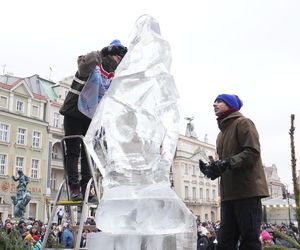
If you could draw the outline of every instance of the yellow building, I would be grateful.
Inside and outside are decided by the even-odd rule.
[[[25,217],[31,217],[44,220],[45,214],[45,201],[47,172],[48,152],[48,133],[47,131],[48,125],[45,119],[45,107],[47,103],[47,99],[41,90],[38,85],[38,76],[34,76],[27,78],[18,78],[6,75],[0,77],[0,216],[3,221],[9,216],[13,217],[13,206],[11,200],[11,196],[15,195],[18,182],[13,181],[12,176],[16,176],[19,169],[23,170],[24,174],[30,178],[30,182],[27,187],[32,196],[31,200],[27,207]]]

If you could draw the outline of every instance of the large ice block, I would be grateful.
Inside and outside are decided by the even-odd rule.
[[[143,15],[137,20],[131,36],[128,51],[116,71],[115,77],[109,89],[100,102],[84,140],[93,159],[103,175],[103,195],[96,212],[96,226],[103,232],[90,234],[87,243],[88,249],[96,249],[101,245],[108,249],[132,250],[145,249],[179,250],[186,249],[196,249],[196,221],[193,215],[170,187],[169,172],[174,156],[179,133],[179,125],[180,119],[177,101],[178,95],[174,79],[170,73],[171,59],[171,53],[169,43],[161,37],[159,23],[154,18],[148,15]],[[130,242],[135,245],[129,247]]]

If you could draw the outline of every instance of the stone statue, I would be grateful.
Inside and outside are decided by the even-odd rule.
[[[15,181],[19,181],[19,183],[17,187],[17,191],[16,196],[11,196],[14,206],[14,216],[18,218],[19,218],[23,217],[25,212],[26,206],[29,202],[31,199],[31,192],[26,190],[27,185],[29,182],[29,178],[26,176],[24,174],[22,170],[18,170],[18,177],[12,176],[12,179]]]

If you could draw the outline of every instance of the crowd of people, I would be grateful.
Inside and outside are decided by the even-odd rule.
[[[300,238],[298,229],[292,222],[288,225],[284,223],[280,224],[281,225],[263,223],[261,227],[260,236],[260,240],[262,249],[267,248],[272,246],[283,247],[280,249],[300,249]],[[213,223],[207,222],[203,222],[197,221],[197,250],[215,250],[217,245],[218,240],[217,236],[220,226],[220,222]],[[235,248],[238,249],[238,244]]]
[[[21,249],[30,249],[37,250],[41,249],[42,243],[47,227],[42,221],[33,219],[34,218],[21,219],[18,221],[8,218],[4,222],[0,220],[0,249],[12,249],[16,250]],[[260,232],[260,239],[262,247],[280,246],[284,249],[300,249],[300,238],[298,229],[292,222],[288,225],[283,223],[279,225],[275,224],[269,224],[263,223]],[[197,250],[215,250],[218,242],[218,231],[220,227],[220,222],[203,222],[197,221]],[[69,249],[73,249],[75,240],[73,235],[75,235],[69,223],[65,222],[61,224],[53,223],[52,225],[47,247],[51,247]],[[98,231],[95,225],[95,221],[93,217],[88,217],[85,223],[85,227],[81,235],[80,247],[86,247],[87,234]]]
[[[28,249],[37,250],[41,249],[43,239],[47,228],[47,224],[29,217],[30,218],[22,218],[18,221],[10,218],[8,218],[4,221],[0,220],[0,250],[4,249],[9,250],[15,250]],[[52,224],[50,233],[48,239],[47,247],[56,248],[73,249],[75,240],[74,237],[74,233],[72,228],[69,223],[65,220],[62,224],[54,223]],[[88,233],[96,231],[95,222],[93,217],[88,217],[85,223],[86,228],[82,231],[81,238],[80,247],[85,247]]]

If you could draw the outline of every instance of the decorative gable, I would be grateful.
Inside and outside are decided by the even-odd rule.
[[[33,98],[33,95],[31,91],[28,87],[27,85],[24,81],[20,81],[19,83],[14,86],[11,90],[12,91],[16,93],[17,94],[24,96]]]

